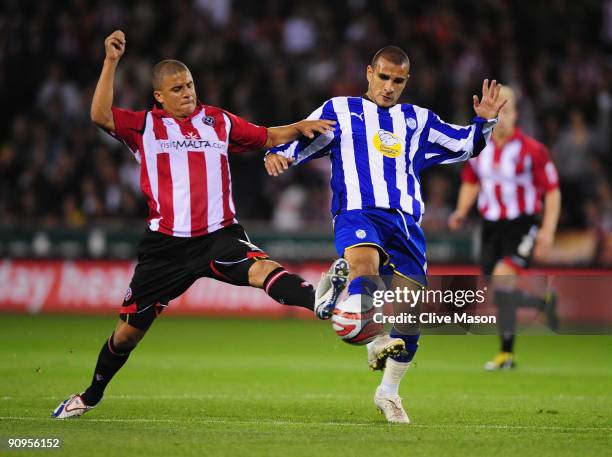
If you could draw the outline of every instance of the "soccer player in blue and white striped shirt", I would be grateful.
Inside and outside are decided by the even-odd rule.
[[[331,158],[332,213],[334,220],[335,241],[338,254],[348,261],[350,269],[349,299],[362,304],[378,286],[373,278],[383,274],[392,278],[391,286],[419,288],[424,284],[427,271],[424,234],[420,226],[424,211],[420,180],[421,172],[431,166],[465,161],[479,154],[490,137],[498,114],[505,102],[499,98],[500,85],[484,79],[481,99],[474,94],[473,105],[476,115],[471,125],[459,126],[444,122],[433,112],[415,105],[397,102],[409,79],[410,60],[403,50],[392,45],[378,51],[367,68],[368,89],[364,97],[336,97],[327,101],[310,115],[308,119],[328,119],[336,122],[335,130],[311,139],[304,138],[272,149],[266,156],[265,167],[270,175],[276,176],[288,168],[324,156]],[[417,350],[419,334],[413,327],[405,328],[395,325],[390,335],[380,336],[368,345],[369,365],[375,369],[385,369],[382,381],[375,394],[375,403],[390,422],[409,422],[398,395],[399,383]]]

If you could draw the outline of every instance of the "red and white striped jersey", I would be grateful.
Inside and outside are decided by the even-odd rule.
[[[149,111],[131,111],[112,107],[115,126],[114,136],[124,142],[135,155],[141,166],[140,181],[141,189],[147,200],[149,211],[148,225],[151,230],[178,237],[189,237],[207,234],[237,222],[235,216],[235,208],[232,197],[228,152],[238,152],[263,148],[267,140],[267,129],[250,123],[239,117],[215,107],[199,104],[194,112],[185,120],[178,120],[157,107]]]
[[[468,160],[463,169],[461,178],[464,182],[481,184],[478,199],[478,208],[483,218],[491,221],[516,218],[522,215],[538,214],[542,209],[542,198],[545,193],[558,187],[558,177],[555,166],[551,161],[546,146],[526,135],[516,128],[514,133],[501,148],[496,146],[492,139],[478,157]]]

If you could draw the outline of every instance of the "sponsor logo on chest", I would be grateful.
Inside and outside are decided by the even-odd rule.
[[[186,151],[200,152],[213,151],[220,152],[226,149],[227,143],[216,140],[199,139],[195,138],[183,138],[185,139],[167,140],[158,140],[158,142],[162,152],[168,153]]]
[[[374,136],[372,140],[375,148],[383,155],[390,158],[395,158],[399,157],[402,153],[402,145],[399,137],[395,134],[386,130],[380,129]]]

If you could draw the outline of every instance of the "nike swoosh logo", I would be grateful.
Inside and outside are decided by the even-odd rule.
[[[86,408],[87,407],[82,407],[76,406],[70,409],[68,404],[65,408],[65,412],[71,412],[77,410],[85,410]]]

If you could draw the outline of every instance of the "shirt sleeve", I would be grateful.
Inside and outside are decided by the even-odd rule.
[[[469,161],[465,163],[461,172],[461,179],[463,183],[479,184],[480,180],[477,174],[474,169],[474,165],[473,161]]]
[[[261,149],[264,147],[267,141],[267,128],[253,124],[238,116],[226,111],[223,112],[229,117],[231,124],[229,143],[229,152],[237,153]]]
[[[486,145],[490,138],[497,119],[487,120],[477,116],[473,120],[472,124],[467,126],[461,126],[444,122],[433,112],[429,111],[427,122],[423,132],[424,138],[424,155],[421,170],[437,164],[447,164],[465,161],[478,155]]]
[[[292,166],[307,162],[326,155],[330,153],[332,145],[339,140],[341,131],[338,122],[337,114],[334,112],[332,100],[328,100],[307,117],[308,120],[314,120],[323,119],[336,121],[336,127],[334,131],[328,131],[324,134],[317,134],[311,139],[303,136],[292,142],[277,146],[267,151],[266,156],[269,154],[278,154],[288,158],[294,158]]]
[[[542,145],[534,156],[533,170],[534,182],[537,188],[541,189],[546,193],[559,187],[559,181],[556,168],[550,158],[550,155],[546,147]]]
[[[132,152],[136,153],[138,149],[139,139],[143,131],[146,117],[146,111],[132,111],[115,107],[112,107],[112,113],[115,126],[115,132],[107,131],[110,135],[127,145]]]

